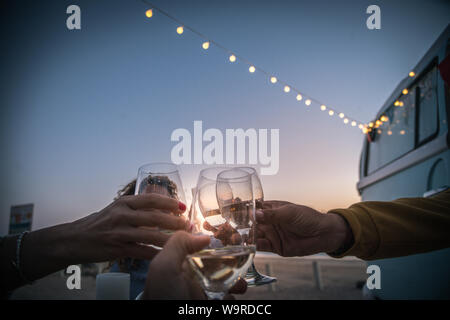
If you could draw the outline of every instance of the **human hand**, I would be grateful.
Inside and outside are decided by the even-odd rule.
[[[158,231],[156,227],[174,230],[187,230],[189,225],[184,218],[169,214],[163,212],[171,212],[178,215],[185,211],[186,206],[177,200],[158,194],[141,194],[143,195],[121,197],[99,212],[93,214],[69,224],[66,231],[73,235],[68,250],[72,259],[77,263],[105,261],[125,257],[131,257],[139,259],[150,259],[159,251],[142,243],[151,244],[162,247],[171,236]]]
[[[282,201],[264,201],[263,210],[256,211],[257,229],[256,237],[257,249],[263,251],[270,251],[278,254],[282,256],[301,256],[324,252],[328,253],[333,252],[340,248],[352,238],[350,228],[342,217],[334,213],[323,214],[311,208]]]
[[[142,298],[147,299],[183,300],[206,299],[204,292],[196,280],[193,272],[185,259],[187,255],[201,250],[209,244],[210,240],[209,236],[196,236],[180,231],[175,233],[160,252],[155,257],[150,264],[145,287]],[[245,293],[247,286],[245,280],[241,279],[230,289],[230,293]],[[226,298],[232,298],[229,294]]]

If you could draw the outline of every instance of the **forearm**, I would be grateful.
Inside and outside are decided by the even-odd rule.
[[[353,255],[368,260],[396,257],[426,252],[446,248],[450,246],[450,209],[449,191],[433,198],[408,198],[387,202],[362,202],[354,205],[347,209],[341,209],[331,210],[332,213],[337,213],[346,219],[353,231],[355,240],[353,245],[345,252],[336,256]]]
[[[17,236],[5,238],[1,251],[1,285],[2,291],[10,291],[26,283],[40,278],[62,269],[75,262],[75,256],[70,248],[73,241],[73,232],[70,224],[59,225],[31,232],[27,234],[22,238],[22,242],[20,248],[19,266],[22,276],[14,265],[17,260]]]

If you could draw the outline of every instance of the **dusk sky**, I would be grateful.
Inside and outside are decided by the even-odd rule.
[[[170,152],[175,143],[170,141],[171,132],[180,127],[193,132],[193,120],[202,120],[204,129],[280,129],[280,167],[277,175],[261,177],[266,199],[279,199],[305,204],[324,211],[338,207],[346,207],[360,200],[356,189],[360,153],[364,137],[360,131],[321,111],[317,104],[307,108],[296,100],[294,93],[283,93],[283,86],[271,84],[263,73],[248,73],[248,65],[239,61],[230,64],[227,54],[213,46],[206,51],[201,48],[202,40],[187,30],[181,35],[176,34],[177,24],[157,12],[149,20],[145,16],[146,5],[140,1],[11,1],[1,5],[0,98],[0,147],[2,151],[0,174],[0,234],[7,234],[11,205],[35,203],[33,229],[73,220],[99,210],[112,201],[118,189],[136,176],[138,167],[144,163],[170,160]],[[177,18],[312,97],[357,119],[367,122],[373,118],[397,85],[418,62],[450,21],[450,1],[283,1],[153,0],[152,2]],[[81,30],[68,30],[66,26],[66,9],[71,3],[81,7]],[[366,26],[366,7],[376,3],[381,9],[381,30],[369,30]],[[193,188],[200,166],[181,167],[185,190]]]

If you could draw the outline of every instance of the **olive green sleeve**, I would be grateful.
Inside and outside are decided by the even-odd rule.
[[[348,255],[353,255],[365,260],[370,260],[403,256],[431,251],[450,247],[450,189],[429,198],[404,198],[389,202],[369,201],[355,204],[346,209],[334,209],[329,212],[338,214],[345,218],[353,232],[354,243],[350,248],[341,254],[337,255],[329,254],[334,257],[340,257]]]

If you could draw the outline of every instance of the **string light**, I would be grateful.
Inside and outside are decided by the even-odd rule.
[[[326,110],[326,106],[325,105],[321,105],[320,108],[323,112],[324,111]]]
[[[414,71],[410,71],[412,72],[409,72],[409,77],[414,77],[415,76],[415,72]]]
[[[360,125],[359,123],[358,128],[362,130],[363,129],[363,125],[361,123]]]
[[[370,122],[369,125],[370,128],[372,128],[374,124],[372,123],[374,122]]]
[[[346,118],[343,120],[344,124],[347,124],[349,121],[350,120]]]
[[[202,48],[207,51],[212,43],[214,46],[226,52],[231,53],[232,51],[220,44],[212,40],[204,35],[193,28],[186,25],[181,21],[171,15],[163,10],[155,6],[147,0],[140,0],[151,8],[145,11],[145,15],[149,18],[153,16],[153,10],[155,10],[178,24],[176,31],[179,35],[183,34],[185,27],[190,31],[205,40],[203,41]],[[297,92],[296,98],[298,101],[303,100],[303,96],[299,94],[297,89],[283,81],[280,82],[284,84],[284,91],[287,93],[291,91],[291,89],[295,92]],[[239,61],[242,61],[249,65],[249,72],[254,73],[257,67],[249,61],[244,58],[239,56]],[[259,67],[258,66],[258,70],[270,77],[270,81],[273,85],[279,81],[275,76],[270,76],[270,73]],[[310,106],[312,103],[312,101],[320,105],[322,103],[318,100],[311,98],[305,99],[305,105]],[[235,62],[238,57],[234,53],[229,56],[229,62]],[[346,118],[347,122],[353,120],[352,123],[354,122],[356,127],[357,121],[351,119]],[[338,111],[335,111],[330,109],[328,113],[331,115]],[[322,110],[326,110],[328,108],[322,104],[321,107]],[[340,118],[344,117],[343,112],[339,113]],[[359,125],[364,128],[363,124]]]
[[[366,134],[368,133],[368,129],[365,127],[363,127],[362,130],[363,133]]]
[[[352,121],[351,124],[352,127],[356,126],[356,121]]]
[[[394,103],[394,106],[399,106],[400,104],[400,103],[397,99]]]
[[[380,120],[384,122],[388,121],[388,117],[384,115],[382,116],[381,116]]]
[[[402,135],[406,134],[405,133],[405,130],[401,130],[400,133]]]
[[[402,92],[404,95],[408,94],[408,89],[406,88],[402,90]]]
[[[388,130],[387,133],[388,135],[392,135],[392,131],[390,130]]]
[[[153,10],[152,9],[148,9],[145,14],[147,18],[151,18],[153,15]]]
[[[400,101],[399,104],[400,107],[403,107],[404,104],[403,101]]]

